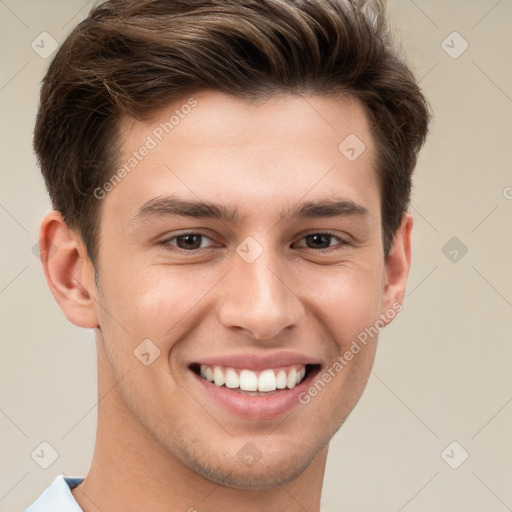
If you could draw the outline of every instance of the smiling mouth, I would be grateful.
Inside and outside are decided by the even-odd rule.
[[[242,394],[253,396],[265,396],[295,388],[298,385],[309,379],[312,375],[318,373],[320,366],[319,364],[297,364],[265,369],[259,371],[255,371],[248,369],[239,369],[226,366],[216,365],[207,365],[196,363],[192,363],[189,367],[195,374],[202,378],[219,387],[223,387]]]

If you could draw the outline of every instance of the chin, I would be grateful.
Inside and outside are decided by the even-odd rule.
[[[251,468],[241,469],[239,464],[232,465],[227,467],[220,466],[196,468],[193,469],[204,478],[216,484],[231,488],[240,489],[269,489],[284,485],[298,478],[309,466],[309,462],[301,465],[295,460],[289,460],[285,466],[281,463],[262,466],[258,469],[259,462]]]
[[[195,473],[213,483],[226,487],[238,489],[264,489],[273,488],[284,485],[296,479],[306,470],[320,450],[315,449],[316,447],[310,446],[309,450],[300,452],[295,451],[285,454],[277,446],[274,453],[263,452],[257,461],[249,463],[242,462],[237,456],[231,457],[225,452],[220,456],[212,453],[208,459],[203,452],[199,458],[194,454],[186,451],[181,454],[186,456],[185,464]]]

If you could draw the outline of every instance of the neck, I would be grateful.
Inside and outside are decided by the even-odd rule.
[[[148,431],[126,407],[113,378],[101,345],[97,343],[98,357],[98,418],[95,450],[90,470],[83,482],[71,491],[76,501],[85,512],[102,512],[108,510],[150,510],[154,512],[185,511],[192,512],[206,509],[210,512],[257,512],[275,510],[286,512],[319,512],[322,487],[328,449],[328,445],[320,451],[303,473],[296,479],[283,485],[279,484],[274,487],[259,489],[241,489],[226,487],[210,481],[200,476],[178,460]]]

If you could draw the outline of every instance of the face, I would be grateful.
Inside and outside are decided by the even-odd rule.
[[[110,366],[101,368],[120,380],[118,408],[137,420],[172,458],[211,481],[238,488],[274,486],[292,480],[302,473],[330,440],[357,403],[366,384],[375,355],[376,336],[348,361],[344,356],[357,338],[391,307],[386,292],[387,271],[383,255],[379,187],[374,165],[375,147],[364,111],[355,100],[281,95],[255,104],[213,92],[203,92],[160,111],[150,122],[123,121],[123,172],[109,185],[101,203],[96,314],[101,331],[98,339]],[[254,457],[258,464],[244,463]]]

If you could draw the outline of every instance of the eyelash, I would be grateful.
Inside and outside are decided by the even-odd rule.
[[[212,240],[205,234],[197,232],[186,232],[178,235],[174,235],[160,242],[166,250],[173,252],[176,251],[183,253],[192,253],[200,251],[202,249],[210,249],[211,247],[192,249],[182,249],[169,242],[177,239],[191,235],[198,236]],[[333,233],[328,231],[321,231],[317,232],[313,232],[303,236],[300,240],[301,241],[310,236],[317,235],[325,235],[335,239],[340,243],[336,245],[318,249],[307,247],[303,247],[308,250],[316,252],[327,253],[347,245],[352,245],[348,241]],[[174,247],[171,250],[170,246]]]

